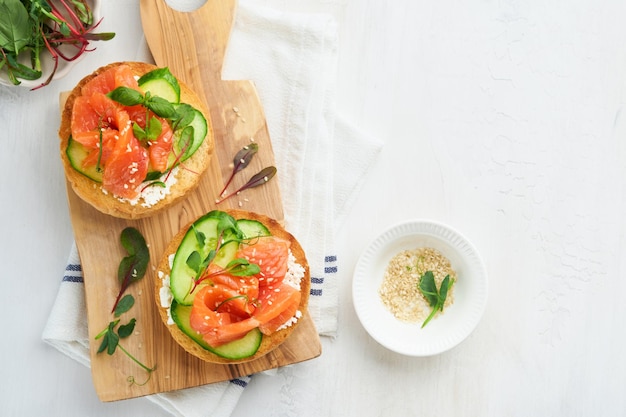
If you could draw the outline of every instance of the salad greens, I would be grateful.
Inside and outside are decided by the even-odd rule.
[[[94,22],[93,14],[86,0],[0,0],[0,71],[4,71],[13,85],[19,85],[22,80],[39,80],[42,76],[42,54],[50,53],[54,62],[52,73],[38,88],[49,84],[57,70],[60,58],[66,61],[74,61],[84,53],[94,49],[89,49],[90,41],[109,40],[114,37],[115,33],[92,33],[101,21]]]
[[[444,304],[450,287],[454,284],[454,280],[448,275],[444,278],[439,289],[437,288],[433,272],[431,271],[427,271],[421,275],[418,287],[420,291],[424,296],[432,308],[431,313],[423,323],[422,328],[433,318],[438,311],[443,311]]]

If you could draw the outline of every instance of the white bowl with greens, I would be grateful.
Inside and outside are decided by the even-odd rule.
[[[411,220],[391,226],[369,244],[359,258],[354,271],[352,290],[355,311],[364,328],[374,340],[388,349],[407,356],[431,356],[447,351],[466,339],[480,321],[487,302],[488,285],[486,269],[476,248],[460,233],[444,224],[427,220]],[[434,283],[428,266],[429,262],[442,262],[447,267],[435,273],[440,275],[438,284]],[[394,284],[391,296],[387,285],[391,275],[393,279],[400,278]],[[409,320],[404,313],[413,309],[418,311]],[[394,265],[393,273],[388,272],[390,264]],[[451,276],[449,280],[441,279],[442,275]],[[429,314],[445,304],[436,314]],[[398,263],[400,258],[407,264]],[[390,298],[395,306],[390,307]],[[429,274],[432,280],[428,284]],[[446,304],[446,295],[450,298]],[[434,252],[438,257],[431,256]]]
[[[112,39],[114,33],[96,33],[100,19],[100,0],[1,0],[0,7],[0,84],[25,87],[35,89],[47,85],[54,79],[60,78],[67,74],[75,63],[79,61],[84,55],[94,49],[93,42]]]

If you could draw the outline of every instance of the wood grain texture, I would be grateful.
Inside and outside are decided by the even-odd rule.
[[[264,214],[283,222],[282,202],[277,179],[217,205],[215,200],[232,169],[232,159],[236,152],[253,138],[259,145],[259,152],[250,165],[236,177],[230,188],[234,189],[246,182],[251,175],[275,162],[264,114],[253,84],[248,81],[222,81],[220,76],[223,58],[234,15],[236,3],[232,1],[211,1],[194,13],[180,13],[170,9],[163,1],[141,0],[142,20],[147,39],[157,65],[169,67],[172,72],[195,90],[209,108],[216,139],[216,149],[210,166],[197,189],[182,201],[169,209],[152,217],[136,220],[124,220],[102,214],[76,196],[69,185],[67,189],[70,214],[83,269],[88,316],[92,376],[98,397],[103,401],[113,401],[196,386],[225,380],[314,358],[321,354],[321,344],[310,315],[306,312],[300,325],[285,343],[267,355],[251,362],[237,365],[221,365],[206,363],[186,353],[171,337],[159,318],[152,291],[157,263],[167,244],[180,228],[212,209],[239,208]],[[137,319],[135,333],[120,344],[148,366],[156,366],[156,370],[144,385],[126,383],[130,375],[141,384],[148,375],[120,351],[113,355],[97,354],[99,343],[93,339],[114,318],[110,312],[119,287],[116,277],[118,265],[125,253],[120,243],[120,232],[127,226],[134,226],[143,234],[150,249],[151,259],[145,278],[132,285],[128,292],[136,297],[136,305],[122,319],[123,324],[133,317]]]

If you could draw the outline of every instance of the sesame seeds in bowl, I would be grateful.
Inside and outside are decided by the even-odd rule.
[[[460,233],[445,224],[426,220],[411,220],[390,227],[369,244],[358,259],[354,272],[352,290],[356,313],[366,331],[381,345],[398,353],[409,356],[430,356],[449,350],[466,339],[480,321],[487,302],[488,286],[486,269],[475,247]],[[433,310],[427,297],[419,290],[420,280],[428,272],[432,272],[431,283],[438,290],[442,290],[442,281],[449,275],[448,284],[444,284],[447,291],[442,310],[436,311],[424,327],[424,322]]]

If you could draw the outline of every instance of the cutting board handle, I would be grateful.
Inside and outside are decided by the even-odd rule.
[[[184,79],[193,79],[194,72],[202,72],[204,76],[213,75],[221,78],[221,74],[225,55],[234,20],[237,0],[207,0],[205,4],[194,11],[186,12],[175,10],[168,5],[165,0],[140,0],[140,8],[142,24],[147,42],[157,66],[167,66],[179,69],[184,68],[187,74],[176,74]]]

